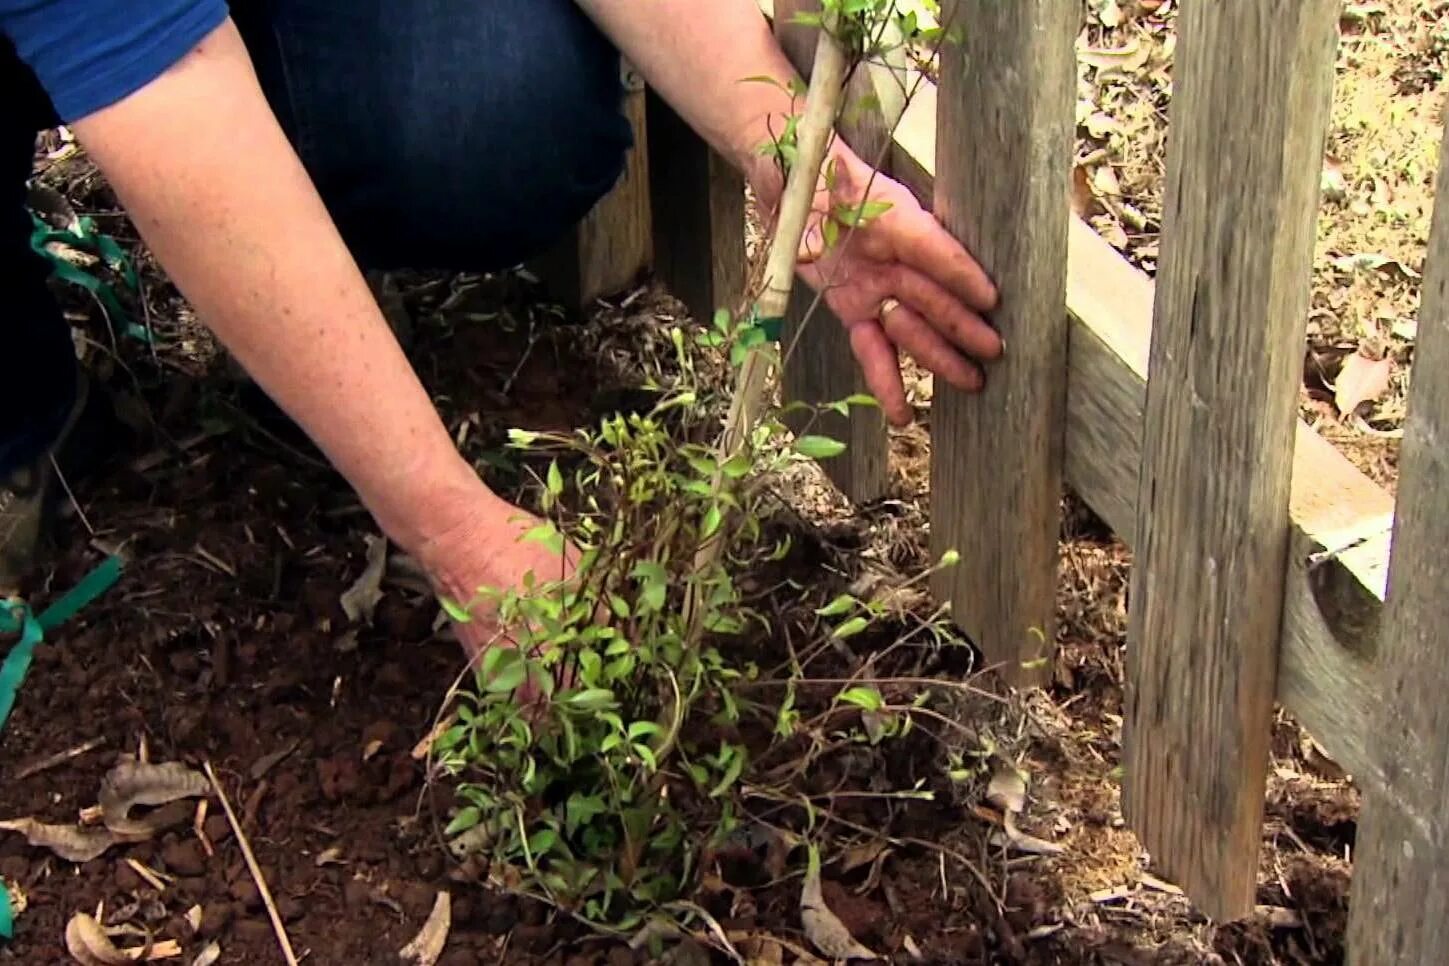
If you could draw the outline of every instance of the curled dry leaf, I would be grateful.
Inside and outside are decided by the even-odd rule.
[[[1019,813],[1024,809],[1026,794],[1026,782],[1024,776],[1012,766],[1003,764],[995,772],[990,780],[986,794],[987,800],[994,806],[1006,813]]]
[[[386,567],[387,542],[385,538],[369,534],[364,537],[367,547],[365,568],[357,579],[339,598],[340,604],[349,621],[371,623],[375,609],[382,596],[381,583]]]
[[[429,917],[418,934],[400,951],[399,956],[405,962],[418,964],[418,966],[433,966],[441,956],[446,944],[451,924],[451,912],[450,893],[444,890],[439,892]]]
[[[73,959],[84,966],[116,966],[133,963],[133,957],[117,948],[98,921],[86,913],[75,913],[66,925],[65,936],[67,949]],[[145,949],[139,951],[144,955]]]
[[[876,954],[856,941],[844,924],[829,908],[824,901],[820,875],[820,861],[817,849],[812,845],[809,850],[808,866],[802,889],[800,903],[802,922],[806,936],[815,947],[831,959],[877,959]]]
[[[178,821],[185,822],[191,808],[164,809],[143,818],[131,818],[130,811],[138,806],[162,806],[188,799],[208,795],[211,786],[205,776],[177,762],[159,764],[126,760],[114,768],[103,779],[99,797],[104,822],[107,828],[118,835],[148,837]]]
[[[1345,358],[1334,385],[1335,404],[1340,413],[1346,415],[1353,412],[1363,403],[1376,401],[1389,389],[1393,363],[1387,358],[1373,360],[1358,350]]]
[[[46,848],[61,858],[71,862],[84,863],[98,857],[119,840],[109,829],[62,825],[52,825],[39,822],[30,817],[0,822],[0,830],[19,832],[25,835],[30,845]]]

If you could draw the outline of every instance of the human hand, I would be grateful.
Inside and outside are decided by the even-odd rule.
[[[453,623],[469,663],[475,663],[489,647],[518,647],[516,637],[499,621],[497,612],[479,592],[484,586],[502,591],[523,589],[528,574],[536,585],[570,579],[575,573],[579,557],[577,548],[565,543],[561,551],[536,540],[523,540],[524,535],[542,522],[538,517],[488,494],[463,510],[454,522],[426,541],[416,556],[442,594],[468,610],[469,620]],[[516,694],[527,704],[539,696],[538,682],[528,680]]]
[[[900,357],[903,352],[937,377],[966,392],[980,391],[985,377],[980,363],[1000,357],[1003,341],[981,316],[996,306],[997,291],[983,269],[906,187],[873,170],[849,148],[839,143],[829,156],[835,160],[833,185],[817,194],[798,262],[799,276],[815,290],[848,330],[852,351],[863,372],[868,387],[893,425],[908,425],[913,414],[905,396]],[[870,203],[887,203],[890,207],[861,227],[843,230],[828,251],[823,232],[824,212],[843,206],[857,211],[868,193]]]

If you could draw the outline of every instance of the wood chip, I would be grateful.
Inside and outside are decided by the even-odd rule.
[[[441,890],[436,896],[434,905],[429,917],[420,931],[398,954],[403,961],[421,966],[433,966],[441,956],[447,941],[451,924],[451,910],[450,893]]]

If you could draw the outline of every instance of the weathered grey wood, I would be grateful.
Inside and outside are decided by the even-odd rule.
[[[745,247],[745,187],[742,175],[692,130],[655,91],[646,91],[650,188],[655,266],[658,276],[698,322],[707,323],[718,308],[736,309],[744,294],[747,270]]]
[[[1253,911],[1290,536],[1288,523],[1295,413],[1308,305],[1321,162],[1331,97],[1336,18],[1335,0],[1241,0],[1185,5],[1179,20],[1164,231],[1143,427],[1125,693],[1123,812],[1162,875],[1183,885],[1205,913],[1222,921]]]
[[[790,309],[783,327],[781,348],[795,347],[785,357],[782,384],[787,400],[816,404],[835,401],[868,390],[843,326],[811,287],[799,281],[793,288]],[[822,468],[841,492],[857,503],[875,500],[885,493],[889,483],[888,438],[884,421],[878,409],[853,406],[849,418],[831,412],[815,418],[810,431],[838,438],[848,445],[844,454],[822,462]],[[797,11],[819,10],[818,0],[775,0],[773,13],[775,34],[798,71],[808,79],[819,28],[789,22]],[[891,121],[875,108],[851,111],[838,126],[840,135],[868,162],[889,148]],[[846,93],[847,102],[859,103],[871,84],[869,71],[857,72]]]
[[[1372,643],[1385,592],[1389,523],[1395,506],[1391,495],[1351,464],[1335,447],[1300,420],[1293,456],[1293,481],[1289,512],[1294,547],[1287,582],[1278,687],[1278,697],[1337,762],[1354,774],[1367,770],[1370,715],[1381,699]],[[1065,466],[1067,482],[1126,543],[1134,544],[1143,411],[1155,285],[1075,215],[1071,220],[1066,306],[1072,320],[1068,359],[1068,423]],[[928,84],[913,98],[896,133],[892,172],[927,204],[934,193],[936,87]],[[1345,636],[1343,623],[1366,630]]]
[[[1424,285],[1409,404],[1401,455],[1395,536],[1379,659],[1384,675],[1384,698],[1373,717],[1376,769],[1361,779],[1365,792],[1355,854],[1348,940],[1349,961],[1355,964],[1408,966],[1444,963],[1449,946],[1449,835],[1445,808],[1449,793],[1449,650],[1445,646],[1449,625],[1449,455],[1449,136],[1446,132]]]
[[[1067,318],[1064,311],[1069,225],[1067,207],[1072,150],[1075,77],[1074,37],[1081,17],[1078,0],[958,0],[942,19],[965,26],[962,41],[943,44],[937,122],[938,148],[934,211],[996,281],[1002,297],[991,321],[1003,333],[1007,354],[990,368],[984,393],[967,396],[937,382],[932,408],[932,555],[957,548],[962,562],[938,574],[935,591],[951,603],[953,617],[1009,682],[1028,684],[1043,680],[1051,673],[1066,397]]]
[[[645,96],[642,82],[626,63],[622,68],[627,88],[622,106],[631,123],[635,142],[628,154],[625,169],[617,184],[553,250],[531,263],[535,271],[542,276],[550,293],[566,305],[582,309],[601,297],[615,294],[631,286],[652,263],[653,249]]]

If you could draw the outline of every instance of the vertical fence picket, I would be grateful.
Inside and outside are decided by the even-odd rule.
[[[1236,0],[1188,3],[1181,8],[1171,118],[1165,223],[1149,364],[1130,609],[1126,705],[1124,813],[1163,875],[1183,886],[1209,916],[1232,919],[1253,910],[1288,546],[1289,490],[1320,178],[1332,86],[1337,5],[1333,0]]]
[[[1002,297],[992,319],[1006,342],[1006,355],[990,367],[983,395],[965,395],[937,382],[932,406],[931,533],[933,554],[958,549],[961,563],[940,573],[937,594],[951,601],[953,616],[1009,681],[1032,684],[1048,674],[1053,643],[1065,409],[1067,326],[1065,303],[1075,80],[1074,36],[1080,21],[1079,0],[958,0],[943,6],[942,20],[962,35],[943,44],[938,99],[935,211],[995,280]]]
[[[1348,943],[1348,962],[1365,966],[1443,963],[1449,946],[1449,835],[1444,804],[1449,797],[1449,655],[1444,644],[1449,622],[1449,442],[1449,135],[1446,131],[1439,175],[1401,459],[1388,592],[1378,652],[1386,698],[1377,709],[1376,773],[1360,777],[1365,791],[1355,851]]]
[[[717,308],[735,309],[745,290],[745,182],[739,172],[703,140],[653,91],[647,93],[647,119],[650,187],[656,272],[671,292],[684,303],[697,323],[707,323]]]
[[[782,336],[782,349],[791,346],[802,323],[807,325],[784,366],[783,391],[788,400],[815,403],[831,402],[867,390],[842,325],[811,287],[802,282],[795,285]],[[849,418],[831,412],[816,419],[810,431],[836,437],[847,444],[846,452],[820,464],[837,487],[853,501],[864,502],[883,496],[888,482],[888,436],[878,409],[853,406]],[[818,27],[790,23],[796,12],[819,10],[819,0],[774,0],[774,31],[798,71],[808,79]],[[838,127],[844,139],[868,162],[874,162],[882,145],[890,145],[890,124],[879,109],[868,106],[849,111]],[[869,72],[858,72],[847,93],[848,102],[860,103]]]

